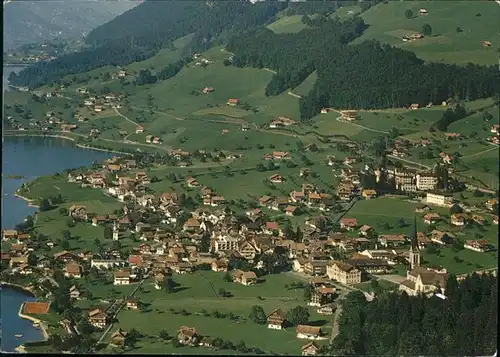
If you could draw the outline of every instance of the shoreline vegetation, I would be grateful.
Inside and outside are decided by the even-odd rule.
[[[19,198],[27,202],[28,206],[28,207],[39,208],[39,205],[33,204],[34,200],[28,199],[27,197],[23,196],[19,193],[19,188],[14,195],[14,196]]]
[[[77,143],[75,139],[68,136],[53,134],[46,134],[24,133],[4,133],[3,136],[6,137],[49,137],[61,139],[68,140],[74,143],[76,147],[84,149],[114,153],[123,155],[127,155],[131,156],[133,154],[117,150],[98,148],[90,145],[86,145]]]

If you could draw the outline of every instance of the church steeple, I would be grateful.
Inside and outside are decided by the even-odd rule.
[[[413,230],[411,238],[411,243],[409,255],[410,267],[411,270],[415,268],[420,266],[420,253],[418,245],[417,232],[416,218],[414,215]]]

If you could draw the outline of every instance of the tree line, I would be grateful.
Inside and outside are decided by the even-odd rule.
[[[282,2],[260,2],[253,5],[248,2],[229,2],[147,1],[89,33],[86,39],[87,48],[82,51],[62,56],[53,61],[37,63],[17,74],[11,74],[8,79],[12,84],[34,88],[47,84],[61,83],[63,76],[89,71],[106,65],[121,66],[144,60],[156,54],[161,48],[172,48],[175,39],[194,33],[190,43],[185,47],[188,52],[205,50],[213,44],[235,34],[240,34],[274,20],[276,13],[288,6]]]
[[[380,295],[373,302],[367,302],[361,292],[353,292],[342,302],[343,309],[339,319],[339,333],[330,347],[330,355],[423,355],[448,356],[469,355],[491,355],[496,351],[497,333],[497,299],[498,289],[497,278],[491,275],[480,275],[474,274],[459,282],[452,273],[447,279],[444,300],[437,297],[409,296],[405,293],[392,292]]]
[[[299,33],[291,34],[274,34],[271,30],[263,29],[230,40],[227,47],[232,52],[236,54],[232,63],[239,67],[248,66],[273,69],[277,72],[266,88],[266,95],[276,95],[295,87],[315,70],[318,78],[312,90],[300,102],[301,119],[307,120],[319,113],[321,108],[328,107],[351,109],[373,109],[393,107],[406,107],[412,104],[426,105],[430,102],[437,103],[453,98],[473,100],[492,96],[499,92],[497,84],[500,77],[496,68],[471,64],[461,66],[437,63],[425,63],[413,53],[372,40],[356,45],[347,45],[350,41],[360,36],[367,27],[362,18],[356,17],[341,22],[338,18],[331,19],[320,15],[310,21],[311,25]]]

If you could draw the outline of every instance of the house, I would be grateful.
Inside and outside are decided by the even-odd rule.
[[[206,87],[203,89],[203,93],[206,94],[208,94],[215,91],[215,88],[211,87]]]
[[[333,302],[335,295],[336,289],[333,287],[321,287],[314,289],[314,290],[311,295],[310,301],[308,303],[309,306],[315,306],[320,307],[330,303]]]
[[[443,292],[446,282],[447,274],[428,269],[422,267],[418,267],[407,272],[407,278],[400,284],[399,289],[405,292],[410,295],[416,295],[420,293],[429,294],[433,294],[440,291]]]
[[[499,223],[499,218],[498,216],[494,216],[492,220],[492,223],[496,225],[500,224]]]
[[[98,113],[102,112],[102,106],[100,105],[96,105],[94,106],[94,110],[97,114]]]
[[[234,270],[232,274],[233,280],[235,282],[240,283],[245,286],[252,285],[257,283],[257,278],[256,274],[252,271],[246,272],[244,272],[240,270]]]
[[[75,263],[67,263],[65,267],[65,271],[64,275],[67,277],[77,278],[77,279],[82,277],[83,269],[84,268],[80,265]]]
[[[296,329],[297,337],[297,338],[302,339],[318,340],[321,336],[321,327],[312,326],[306,325],[297,325]]]
[[[492,46],[491,45],[491,42],[486,40],[482,41],[483,46],[488,47]]]
[[[285,313],[280,309],[276,309],[268,315],[267,318],[268,329],[276,329],[281,330],[283,327],[286,317]]]
[[[69,291],[70,299],[79,299],[80,295],[81,295],[80,292],[75,285],[74,285],[70,287]]]
[[[407,240],[405,236],[401,234],[397,235],[393,235],[385,234],[387,235],[382,235],[378,237],[378,240],[380,244],[384,247],[397,247],[403,245],[407,243]]]
[[[450,223],[455,226],[463,226],[465,225],[467,220],[465,215],[460,213],[456,213],[458,214],[452,214],[450,219]]]
[[[126,285],[130,284],[130,275],[131,275],[129,271],[116,271],[114,275],[114,285]]]
[[[16,230],[14,230],[4,229],[2,233],[2,239],[5,241],[7,241],[11,239],[17,239],[19,232]]]
[[[419,14],[422,16],[424,16],[428,14],[428,12],[425,8],[421,8],[419,11]]]
[[[136,129],[136,134],[139,134],[144,132],[144,127],[140,126],[137,126]]]
[[[87,210],[85,206],[77,205],[73,205],[68,209],[69,216],[76,220],[86,221],[88,218]]]
[[[487,209],[491,211],[495,211],[498,205],[498,201],[495,199],[489,199],[485,204]]]
[[[354,256],[354,259],[349,259],[344,262],[360,270],[370,274],[385,274],[389,273],[392,269],[387,261],[383,259],[372,259],[365,257]]]
[[[313,341],[310,342],[306,344],[301,347],[302,355],[303,356],[315,356],[319,353],[320,349],[320,347]]]
[[[437,243],[441,245],[452,244],[454,239],[456,237],[449,233],[443,232],[437,230],[433,230],[431,233],[431,241]]]
[[[370,189],[364,189],[362,192],[362,196],[366,199],[371,199],[376,197],[377,195],[377,194],[376,190]]]
[[[198,181],[194,178],[192,177],[188,177],[186,181],[187,185],[187,186],[192,188],[195,187],[199,187],[200,185]]]
[[[472,217],[472,221],[478,224],[479,225],[484,225],[486,221],[486,220],[483,216],[477,215],[474,214]]]
[[[219,272],[227,272],[228,268],[228,262],[230,262],[226,259],[217,259],[219,260],[214,260],[211,265],[211,267],[212,271]]]
[[[185,345],[193,346],[197,344],[201,337],[194,328],[192,328],[183,326],[178,330],[177,337],[177,338],[180,344]]]
[[[447,164],[451,164],[454,158],[454,157],[450,155],[443,152],[442,151],[439,155],[441,158],[443,162],[443,163]]]
[[[427,224],[434,224],[438,222],[441,218],[439,214],[435,213],[429,213],[425,215],[424,216],[424,223]]]
[[[340,228],[344,230],[351,231],[353,231],[358,225],[357,220],[354,218],[342,218],[340,221]]]
[[[239,99],[231,98],[227,101],[227,105],[230,106],[236,106],[240,104],[240,100]]]
[[[366,225],[362,225],[360,229],[360,235],[364,236],[365,237],[370,237],[374,235],[375,234],[375,230],[373,227]]]
[[[128,299],[126,303],[126,307],[129,309],[132,309],[137,310],[139,308],[139,304],[137,300],[133,299]]]
[[[120,328],[111,335],[110,341],[110,345],[114,347],[124,347],[126,343],[128,333]]]
[[[205,336],[206,337],[203,337],[199,343],[199,346],[204,347],[209,347],[209,348],[213,346],[213,339]]]
[[[108,318],[108,314],[101,308],[96,308],[88,312],[88,320],[91,325],[97,328],[102,329],[106,326]]]
[[[282,160],[291,159],[291,158],[288,152],[273,152],[272,154],[272,158],[276,160]]]
[[[284,182],[284,178],[280,175],[279,174],[275,174],[269,177],[269,181],[272,183],[282,183]]]
[[[297,207],[296,206],[292,206],[290,205],[285,208],[285,214],[288,216],[294,216],[297,209]]]
[[[467,240],[464,244],[464,248],[472,250],[478,252],[486,252],[495,250],[495,246],[491,244],[488,240],[483,239],[481,240]]]
[[[350,285],[357,284],[361,282],[361,271],[349,264],[334,260],[329,262],[328,263],[326,269],[326,273],[331,280],[339,281],[344,284]]]

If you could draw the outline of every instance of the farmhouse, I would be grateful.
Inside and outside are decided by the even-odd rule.
[[[120,328],[111,335],[110,341],[110,345],[114,347],[121,347],[125,346],[128,333]]]
[[[483,239],[481,240],[467,240],[464,244],[464,248],[472,250],[478,252],[486,252],[495,250],[495,246],[494,246],[487,240]]]
[[[144,132],[144,127],[140,126],[137,126],[136,129],[136,134],[139,134]]]
[[[288,152],[273,152],[272,154],[272,158],[276,160],[290,159],[291,158]]]
[[[456,213],[458,214],[452,214],[450,219],[450,223],[455,226],[464,226],[466,223],[467,222],[466,217],[464,214]]]
[[[429,224],[434,224],[438,222],[441,218],[439,214],[435,213],[429,213],[424,216],[424,223]]]
[[[203,93],[206,94],[208,94],[215,91],[215,88],[211,87],[206,87],[203,89]]]
[[[362,196],[366,199],[371,199],[376,197],[377,195],[377,194],[376,190],[370,189],[364,189],[362,192]]]
[[[267,316],[267,319],[268,329],[277,329],[281,330],[283,327],[286,318],[285,317],[285,313],[280,309],[276,309]]]
[[[303,356],[315,356],[319,353],[320,349],[320,347],[313,341],[310,342],[306,344],[301,347],[302,355]]]
[[[298,325],[296,328],[297,338],[302,339],[318,340],[321,336],[321,329],[320,327],[305,325]]]
[[[114,285],[126,285],[130,284],[130,272],[128,271],[116,271],[114,275]]]
[[[234,270],[232,274],[233,280],[233,281],[241,284],[246,286],[256,284],[257,282],[257,278],[256,274],[252,271],[246,272],[244,272],[240,270]]]
[[[201,337],[194,328],[190,328],[184,326],[179,329],[177,334],[177,338],[180,344],[185,345],[193,346],[193,345],[197,344]]]
[[[230,106],[236,106],[240,104],[240,100],[239,99],[231,98],[229,100],[228,98],[227,105]]]
[[[342,218],[340,222],[340,228],[344,230],[351,231],[355,230],[358,225],[357,220],[353,218]]]
[[[422,16],[424,16],[428,14],[428,12],[425,8],[421,8],[419,11],[419,14]]]
[[[96,308],[88,312],[88,320],[91,325],[97,328],[101,329],[105,327],[107,323],[108,318],[108,314],[101,308]]]
[[[284,182],[284,178],[280,175],[279,174],[275,174],[269,177],[269,181],[272,183],[282,183]]]
[[[405,236],[401,234],[397,235],[393,235],[385,234],[387,235],[382,235],[378,237],[378,240],[383,247],[397,247],[406,244],[407,240]]]
[[[65,267],[65,271],[64,275],[67,277],[78,278],[82,278],[83,268],[81,265],[74,263],[67,263]]]

